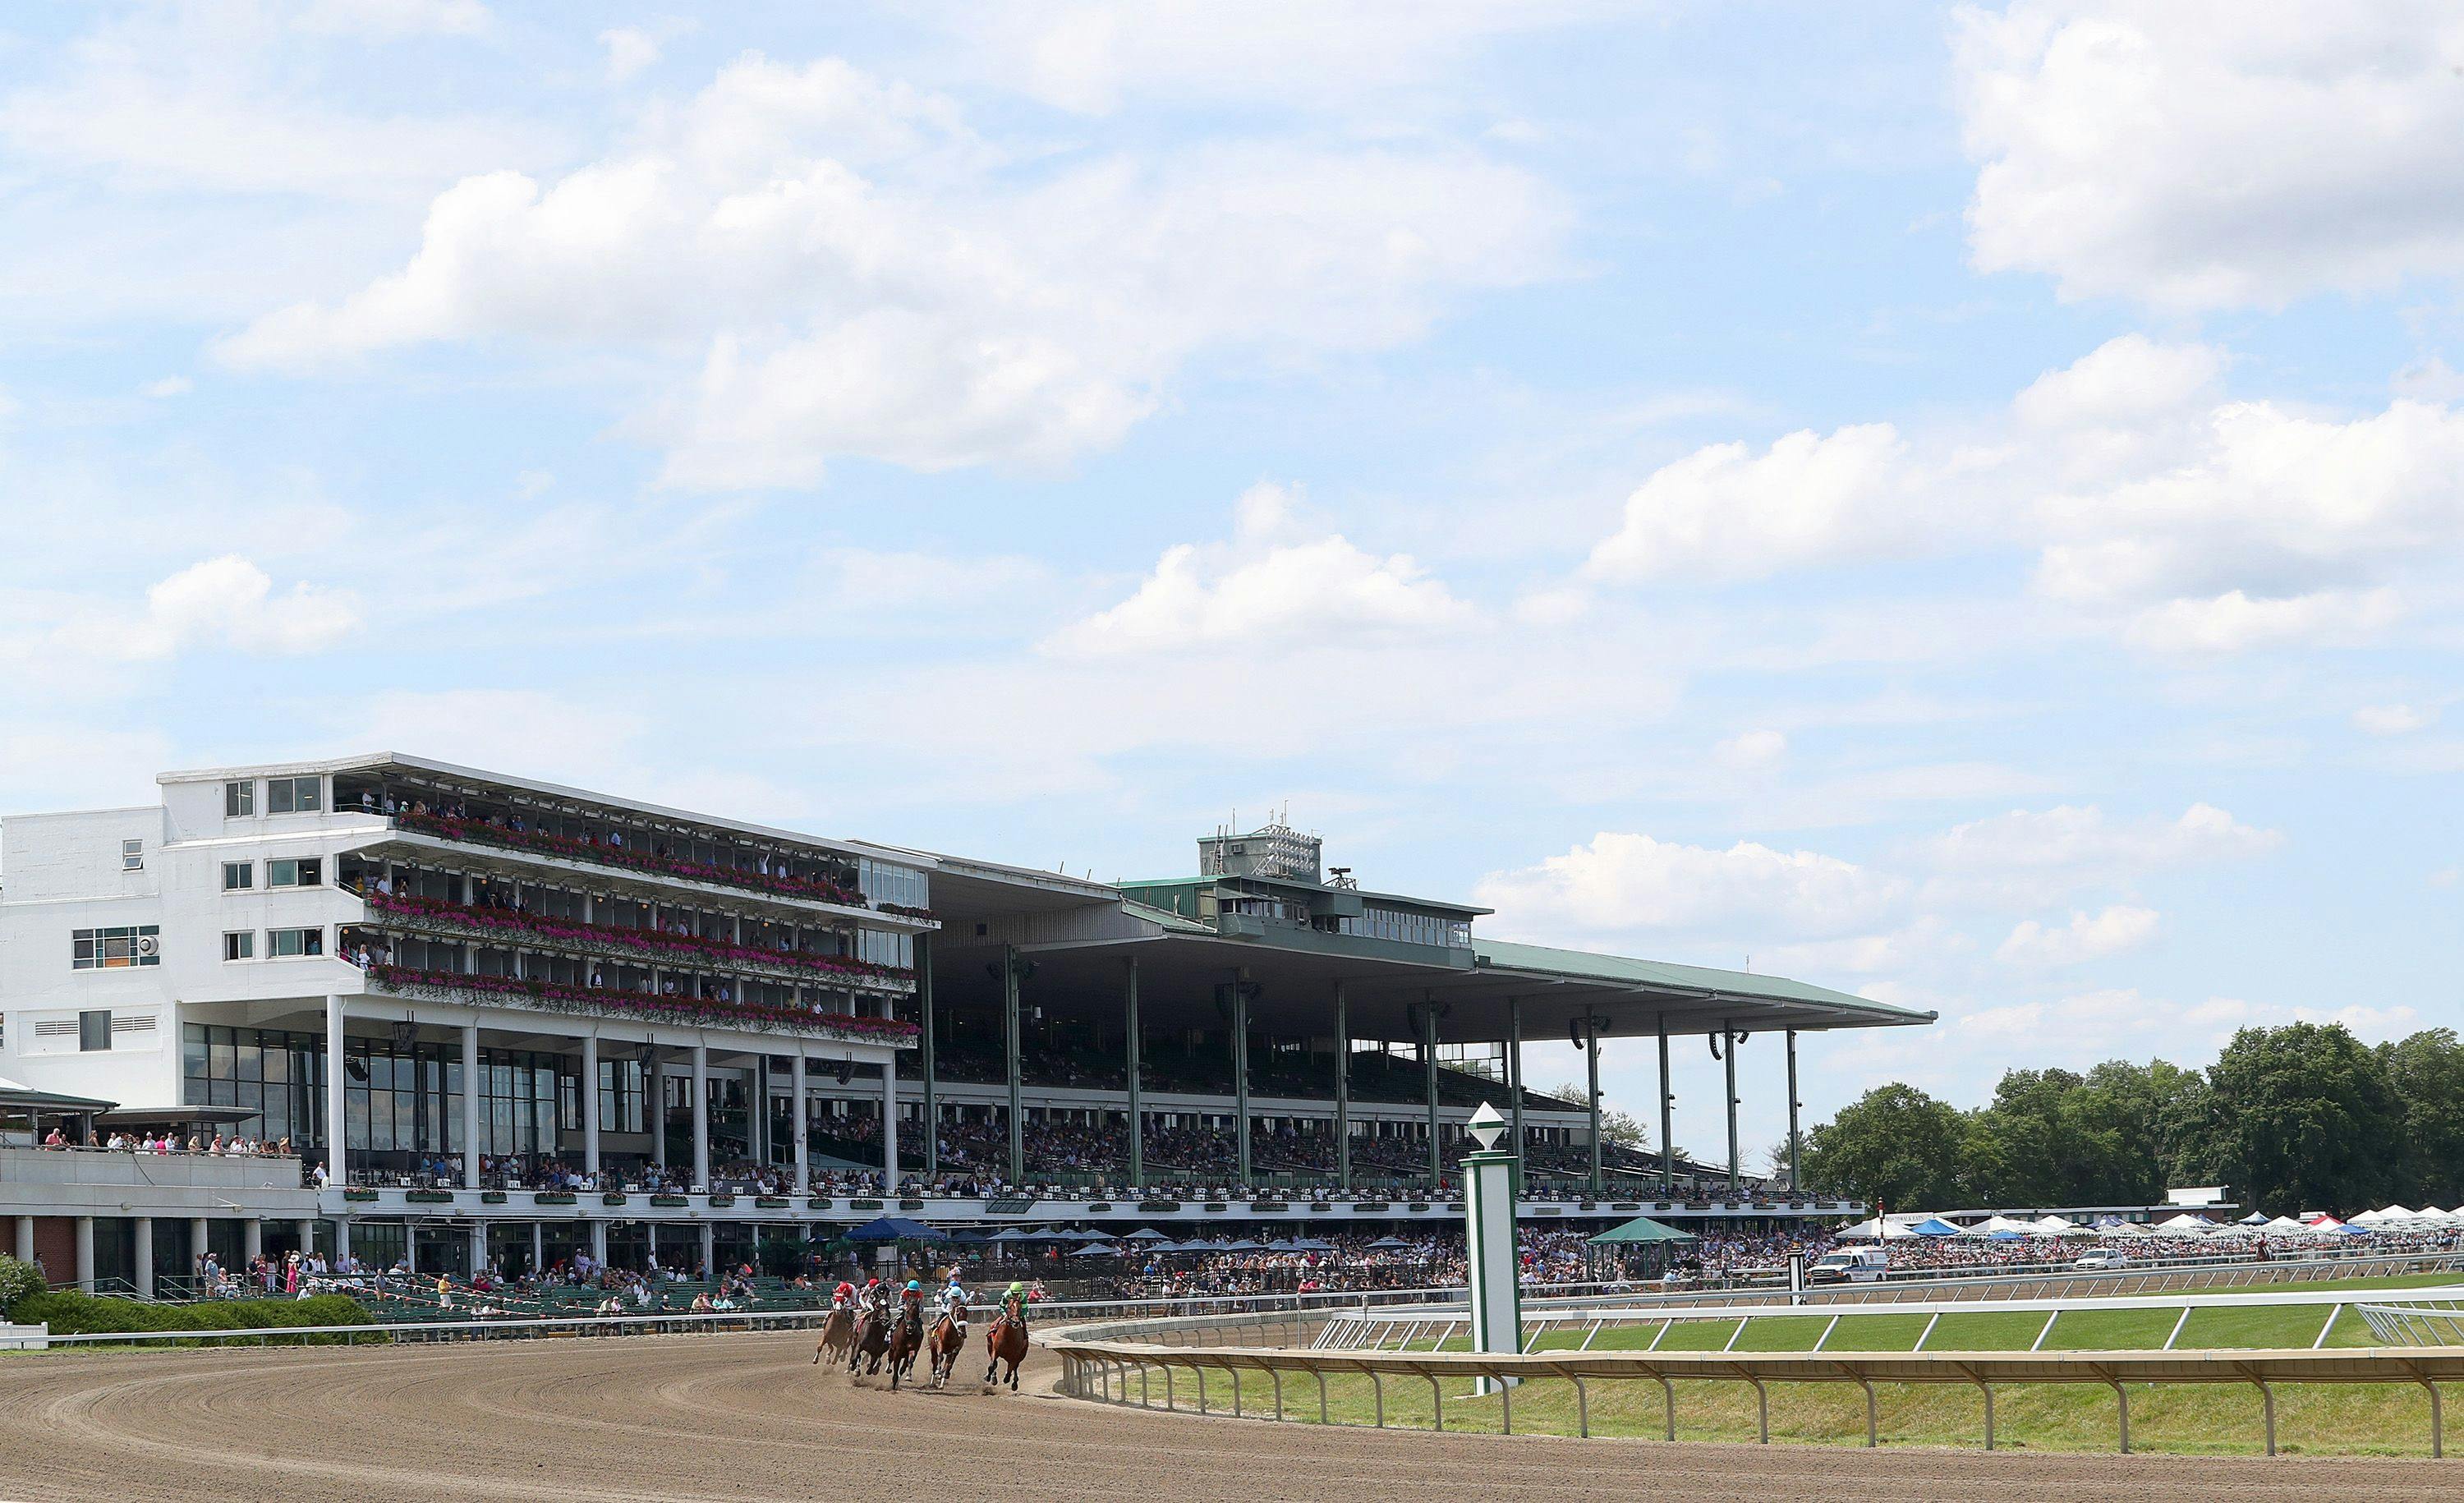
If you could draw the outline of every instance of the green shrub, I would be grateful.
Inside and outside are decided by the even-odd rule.
[[[12,1308],[14,1319],[47,1323],[54,1334],[161,1331],[199,1331],[370,1323],[370,1315],[359,1302],[345,1295],[328,1294],[303,1299],[254,1299],[214,1300],[185,1304],[163,1304],[87,1294],[72,1291],[57,1291],[31,1295]]]
[[[5,1254],[0,1254],[0,1319],[15,1319],[13,1313],[20,1302],[44,1293],[46,1286],[42,1272],[34,1266]]]

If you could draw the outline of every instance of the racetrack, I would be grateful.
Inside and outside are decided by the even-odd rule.
[[[2116,1497],[2311,1502],[2330,1489],[2341,1502],[2420,1497],[2464,1486],[2464,1464],[2344,1458],[2257,1460],[1744,1446],[1386,1432],[1123,1410],[1045,1395],[1053,1368],[1038,1353],[1019,1396],[957,1385],[947,1394],[864,1387],[810,1364],[811,1337],[785,1333],[399,1347],[32,1354],[0,1358],[0,1498],[230,1499],[519,1498],[593,1499],[1040,1499],[1146,1494],[1147,1503],[1465,1496],[1565,1500],[1702,1493],[1885,1503],[2008,1490],[2034,1502]]]

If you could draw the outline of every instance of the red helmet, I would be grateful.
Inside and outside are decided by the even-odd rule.
[[[875,1277],[869,1277],[866,1288],[869,1289],[878,1286],[881,1282],[877,1276]]]

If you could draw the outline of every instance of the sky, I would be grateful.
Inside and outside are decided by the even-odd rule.
[[[2442,2],[1925,5],[1001,1],[628,9],[473,0],[12,6],[0,51],[0,810],[147,803],[158,770],[390,749],[799,828],[1115,878],[1185,873],[1201,832],[1284,810],[1369,885],[1488,905],[1480,933],[1790,976],[1942,1014],[1938,1025],[1807,1040],[1809,1119],[1894,1078],[1972,1106],[2007,1069],[2159,1056],[2199,1065],[2240,1027],[2334,1018],[2372,1041],[2457,1023],[2458,784],[2464,757],[2464,13]],[[1691,1040],[1679,1048],[1678,1141],[1722,1150],[1719,1067]],[[1777,1045],[1741,1050],[1749,1164],[1783,1131]],[[1612,1103],[1654,1116],[1650,1045],[1607,1047]],[[1532,1050],[1535,1085],[1576,1074],[1560,1045]]]

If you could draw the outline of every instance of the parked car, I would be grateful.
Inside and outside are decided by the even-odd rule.
[[[1876,1282],[1883,1279],[1888,1271],[1887,1252],[1878,1246],[1873,1248],[1844,1249],[1825,1253],[1809,1266],[1806,1277],[1811,1284],[1843,1282]]]
[[[2118,1248],[2100,1248],[2088,1251],[2075,1260],[2072,1266],[2075,1270],[2089,1271],[2123,1268],[2128,1265],[2130,1258],[2126,1251]]]

